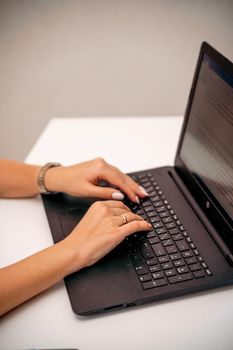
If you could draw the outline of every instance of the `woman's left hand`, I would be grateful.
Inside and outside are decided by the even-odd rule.
[[[135,182],[127,175],[123,174],[119,169],[109,164],[101,158],[97,158],[93,160],[66,167],[64,166],[56,167],[49,169],[46,174],[45,181],[46,188],[51,191],[64,192],[74,196],[85,197],[95,197],[103,199],[115,199],[122,200],[125,193],[131,201],[139,203],[139,198],[143,198],[148,195],[145,190]],[[103,187],[99,186],[99,180],[103,180],[117,187],[117,189],[109,187]]]

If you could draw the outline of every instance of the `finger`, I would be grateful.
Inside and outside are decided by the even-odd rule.
[[[111,167],[107,170],[110,170],[109,176],[111,177],[112,176],[113,177],[107,181],[109,181],[116,186],[122,190],[124,191],[131,200],[131,201],[139,203],[139,198],[137,197],[143,198],[149,195],[145,189],[141,186],[136,183],[131,177],[123,173],[117,168],[113,166],[109,166]]]
[[[144,220],[135,220],[121,226],[120,229],[120,235],[121,233],[122,237],[126,237],[131,234],[137,232],[150,230],[152,226],[152,225]]]
[[[127,210],[124,208],[111,208],[110,211],[111,209],[111,214],[114,216],[121,217],[119,216],[123,215],[127,213],[130,213],[130,210],[125,211]]]
[[[146,188],[144,188],[134,181],[130,176],[126,175],[124,175],[128,178],[127,179],[131,186],[140,198],[144,198],[144,197],[149,195],[145,189]]]
[[[123,200],[124,198],[124,194],[121,192],[115,189],[111,188],[98,186],[93,184],[93,185],[90,186],[89,191],[92,195],[93,196],[102,199],[106,199]]]
[[[113,184],[113,185],[117,187],[128,196],[130,200],[136,203],[139,203],[138,194],[140,191],[137,186],[136,186],[130,181],[128,176],[124,174],[118,169],[112,166],[111,166],[105,174],[106,180]]]
[[[100,201],[101,204],[110,208],[119,208],[123,209],[127,211],[131,211],[130,210],[123,202],[114,200],[108,200],[106,201]]]
[[[125,212],[121,213],[121,214],[117,216],[116,221],[117,219],[118,226],[126,225],[126,224],[135,220],[141,221],[139,220],[144,220],[143,218],[138,215],[135,214],[131,212]]]

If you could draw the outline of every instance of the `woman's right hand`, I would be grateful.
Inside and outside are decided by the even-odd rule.
[[[123,241],[125,237],[135,232],[142,231],[146,231],[151,229],[151,225],[141,217],[131,212],[129,208],[120,201],[99,201],[94,203],[89,209],[83,218],[70,234],[63,242],[71,253],[71,263],[67,272],[69,274],[95,263]]]

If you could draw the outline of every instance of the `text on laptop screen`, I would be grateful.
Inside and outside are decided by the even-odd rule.
[[[183,161],[199,183],[210,191],[230,217],[233,219],[233,77],[225,73],[221,67],[205,54],[201,65],[185,134],[181,148],[180,155]]]

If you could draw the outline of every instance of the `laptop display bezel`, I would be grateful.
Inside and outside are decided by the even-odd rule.
[[[189,117],[193,99],[198,79],[203,57],[206,54],[215,62],[224,69],[226,73],[233,75],[233,63],[228,60],[206,42],[203,42],[201,47],[199,56],[187,105],[184,121],[178,146],[175,159],[175,169],[192,194],[194,193],[195,199],[208,218],[214,225],[221,236],[232,252],[233,252],[233,220],[205,185],[195,177],[192,174],[183,161],[180,154],[185,133]]]

